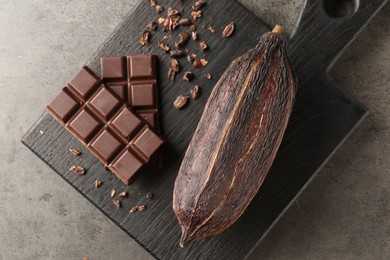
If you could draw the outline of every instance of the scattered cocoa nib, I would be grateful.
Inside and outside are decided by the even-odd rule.
[[[190,55],[187,56],[187,61],[191,63],[194,61],[194,58]]]
[[[198,39],[198,33],[194,31],[193,33],[192,31],[192,38],[194,41]]]
[[[214,33],[215,33],[215,29],[211,26],[208,27],[209,32]]]
[[[207,26],[206,25],[202,25],[202,29],[206,29]]]
[[[39,130],[39,132],[42,136],[44,133],[44,131],[43,130]]]
[[[177,97],[173,104],[173,105],[177,110],[181,110],[182,109],[187,105],[189,101],[189,97],[181,95]]]
[[[188,71],[184,73],[183,78],[184,81],[188,81],[188,82],[192,80],[194,78],[194,74],[192,72]]]
[[[177,71],[178,73],[180,69],[180,66],[177,60],[175,59],[171,59],[171,66],[168,71],[168,78],[170,81],[174,81]]]
[[[122,204],[119,200],[113,199],[113,202],[116,207],[120,208],[122,205]]]
[[[164,30],[167,31],[171,31],[173,30],[178,26],[177,19],[171,18],[172,17],[167,17],[164,22]]]
[[[73,173],[77,174],[82,175],[85,173],[85,169],[83,167],[75,165],[72,165],[69,170]]]
[[[126,198],[128,194],[126,194],[128,193],[124,191],[118,194],[118,196],[122,198]]]
[[[172,18],[172,17],[180,15],[180,12],[177,10],[173,8],[169,7],[167,12],[167,16]]]
[[[53,154],[54,153],[50,152],[49,151],[48,156],[52,156]]]
[[[200,89],[198,85],[196,85],[190,90],[190,94],[192,98],[192,99],[197,100],[199,97],[200,93]]]
[[[160,48],[166,52],[170,51],[170,47],[167,45],[165,41],[159,41],[158,44]]]
[[[140,211],[141,212],[146,210],[146,206],[145,205],[142,205],[138,206],[138,211]]]
[[[205,5],[207,3],[204,1],[197,1],[192,4],[192,9],[196,11],[197,11]]]
[[[153,21],[154,22],[151,22],[148,26],[148,28],[152,31],[156,31],[157,27],[157,23]]]
[[[68,150],[73,154],[77,156],[80,156],[81,154],[81,152],[75,149],[71,148]]]
[[[190,26],[190,29],[193,33],[196,29],[196,26],[197,25],[193,24]]]
[[[191,14],[192,19],[193,17],[193,22],[194,22],[198,19],[196,18],[201,18],[203,14],[204,13],[200,10],[196,11],[192,11]]]
[[[211,80],[212,79],[212,75],[210,73],[206,73],[205,76],[207,79]]]
[[[157,1],[155,0],[149,0],[151,6],[154,7],[157,5]]]
[[[200,45],[200,50],[204,52],[205,51],[208,49],[208,46],[206,42],[205,41],[201,41],[199,45]]]
[[[146,198],[148,199],[152,199],[153,197],[153,193],[149,192],[146,194]]]
[[[190,56],[194,59],[198,56],[194,53],[193,52]]]
[[[195,59],[193,62],[193,66],[196,68],[198,68],[206,66],[208,63],[208,61],[204,59]]]
[[[96,179],[94,183],[95,188],[99,188],[102,184],[101,180],[97,179]]]
[[[164,35],[163,39],[168,39],[172,37],[172,35],[170,34],[166,34],[168,35]]]
[[[182,19],[179,21],[179,25],[182,26],[188,26],[192,25],[192,22],[188,19]]]
[[[158,23],[159,24],[163,24],[165,20],[165,18],[161,17],[160,18],[159,17],[157,21]]]
[[[177,49],[173,50],[170,51],[170,56],[173,57],[182,57],[183,55],[182,51]]]
[[[155,9],[157,13],[161,13],[164,9],[164,7],[160,5],[156,5],[155,8]]]
[[[230,37],[233,33],[235,29],[235,26],[233,22],[231,22],[231,23],[227,25],[224,29],[222,33],[222,38],[226,38]]]
[[[112,197],[114,197],[116,193],[115,189],[112,189],[110,195]]]
[[[138,211],[138,206],[134,206],[136,207],[132,207],[130,211],[130,213],[134,213],[134,212]]]
[[[186,44],[188,41],[190,37],[190,36],[186,31],[185,33],[184,31],[179,34],[179,39],[175,42],[175,46],[178,47],[180,47]]]
[[[139,41],[139,42],[141,45],[145,45],[149,43],[150,42],[151,32],[150,32],[146,30],[145,30],[142,35]]]

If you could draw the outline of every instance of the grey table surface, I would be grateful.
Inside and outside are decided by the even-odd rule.
[[[0,0],[0,123],[0,158],[3,165],[0,178],[0,260],[17,259],[82,259],[85,255],[92,259],[153,259],[150,255],[22,145],[19,141],[24,132],[31,126],[44,109],[45,105],[59,90],[58,82],[64,83],[92,54],[135,5],[136,0],[79,0]],[[372,113],[335,155],[302,195],[287,212],[251,256],[250,260],[259,259],[388,259],[390,255],[390,23],[390,5],[387,5],[339,60],[330,73],[335,80],[365,105]],[[290,32],[303,0],[288,1],[278,0],[240,0],[269,24],[282,23]]]

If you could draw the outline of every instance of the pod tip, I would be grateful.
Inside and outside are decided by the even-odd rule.
[[[276,24],[273,29],[272,32],[272,33],[281,34],[285,31],[284,30],[283,26],[282,26],[278,24]]]

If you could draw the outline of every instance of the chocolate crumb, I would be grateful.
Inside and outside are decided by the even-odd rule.
[[[181,95],[177,97],[173,104],[173,105],[177,110],[181,110],[182,109],[188,104],[189,100],[190,99],[186,96]]]
[[[75,149],[70,148],[69,151],[73,154],[77,156],[80,156],[81,154],[81,152]]]
[[[85,173],[85,169],[84,168],[80,166],[72,165],[69,170],[73,173],[77,174],[82,175]]]

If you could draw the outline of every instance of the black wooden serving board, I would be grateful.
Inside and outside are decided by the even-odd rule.
[[[180,79],[184,71],[191,70],[191,66],[183,59],[179,61],[183,68],[174,84],[166,79],[169,58],[157,46],[157,42],[164,34],[160,29],[153,36],[151,45],[142,47],[138,42],[141,33],[149,22],[156,19],[157,15],[146,0],[142,0],[139,4],[86,64],[99,75],[99,60],[101,56],[126,55],[140,53],[154,53],[159,55],[161,120],[164,136],[169,143],[164,160],[165,167],[161,170],[153,170],[142,174],[133,185],[127,187],[111,173],[104,170],[103,165],[47,113],[43,114],[21,141],[92,203],[155,257],[159,259],[243,259],[252,251],[279,217],[312,179],[323,165],[368,112],[357,101],[344,92],[328,77],[327,72],[339,55],[384,4],[386,0],[360,0],[360,6],[354,15],[336,19],[329,16],[323,9],[323,0],[306,0],[290,43],[290,55],[298,73],[299,85],[295,108],[283,142],[274,165],[259,192],[241,218],[232,226],[220,235],[203,240],[191,247],[183,249],[179,247],[180,228],[172,211],[172,193],[174,181],[184,153],[198,122],[210,92],[224,70],[233,59],[255,46],[260,35],[269,27],[235,0],[222,1],[210,0],[204,10],[206,15],[198,23],[198,33],[210,46],[210,51],[200,55],[209,61],[207,67],[195,71],[197,78],[195,82],[202,87],[201,99],[192,102],[185,110],[179,112],[172,107],[172,102],[178,94],[187,94],[191,85]],[[107,192],[113,188],[128,191],[130,195],[123,203],[123,208],[116,208]],[[220,39],[221,30],[232,21],[236,23],[236,31],[230,39]],[[172,6],[184,10],[188,15],[190,2],[164,1],[165,7]],[[82,165],[89,171],[83,176],[78,176],[67,171],[72,164]],[[135,214],[129,214],[129,208],[146,203],[148,210]],[[69,148],[81,149],[83,155],[77,158],[69,152]],[[103,180],[103,186],[97,190],[92,184],[96,178]],[[213,34],[202,28],[203,24],[207,26],[212,25],[217,31]],[[150,191],[156,195],[152,201],[145,198],[145,193]],[[191,42],[188,46],[191,50],[198,50],[198,43]],[[213,78],[210,82],[202,75],[207,72],[212,73]],[[172,43],[177,33],[167,42]],[[62,86],[52,86],[59,90]],[[215,19],[210,21],[212,15]]]

